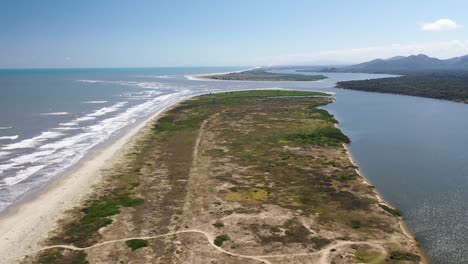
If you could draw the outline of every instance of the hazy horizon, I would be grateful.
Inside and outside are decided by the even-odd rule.
[[[468,20],[464,13],[468,6],[466,1],[450,1],[442,3],[409,3],[401,0],[383,3],[369,1],[345,2],[333,1],[325,2],[300,0],[284,2],[258,1],[198,1],[196,5],[189,1],[157,1],[142,0],[136,5],[131,1],[84,1],[74,2],[51,0],[39,1],[2,1],[0,12],[0,69],[23,68],[137,68],[160,67],[211,67],[238,65],[266,66],[277,65],[313,65],[352,64],[379,58],[387,58],[398,55],[407,56],[421,53],[442,59],[468,54],[468,38],[463,37]]]

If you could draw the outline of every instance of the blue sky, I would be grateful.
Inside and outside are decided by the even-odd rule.
[[[319,1],[305,0],[289,1],[239,0],[233,1],[211,0],[170,1],[160,0],[77,0],[0,0],[0,68],[75,67],[141,67],[164,66],[249,66],[303,63],[357,62],[377,57],[423,53],[442,58],[468,54],[467,15],[468,1],[366,1],[362,0],[346,1]]]

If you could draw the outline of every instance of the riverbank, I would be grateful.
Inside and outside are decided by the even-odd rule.
[[[355,170],[358,175],[360,175],[363,182],[365,184],[372,187],[374,190],[375,195],[380,204],[382,204],[392,208],[392,204],[391,206],[374,187],[370,182],[368,178],[362,173],[357,163],[353,158],[350,150],[348,144],[343,144],[343,147],[346,151],[348,157],[350,161],[356,168]],[[414,247],[417,250],[418,254],[421,258],[421,263],[430,263],[430,262],[426,254],[422,250],[419,244],[414,235],[406,224],[403,216],[399,216],[398,221],[400,228],[405,235],[411,240]]]
[[[325,111],[315,108],[331,102],[327,97],[315,97],[317,92],[267,91],[233,92],[201,96],[186,101],[168,111],[148,129],[140,132],[141,138],[128,150],[123,159],[105,173],[105,178],[82,207],[72,211],[46,243],[47,249],[25,260],[34,263],[49,260],[61,263],[76,261],[96,263],[119,261],[141,263],[151,259],[158,263],[179,262],[205,263],[210,261],[255,263],[259,262],[298,263],[326,263],[345,258],[349,262],[375,261],[385,259],[392,263],[417,263],[420,259],[410,241],[402,232],[395,217],[379,207],[373,190],[361,181],[341,144],[348,142],[347,137],[334,127],[335,119]]]

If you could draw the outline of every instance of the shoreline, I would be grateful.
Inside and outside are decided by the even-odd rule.
[[[101,171],[111,167],[122,158],[126,149],[130,148],[142,131],[169,109],[193,96],[181,98],[164,107],[137,124],[128,128],[117,135],[116,139],[96,149],[61,175],[23,198],[19,201],[7,207],[0,215],[0,263],[10,263],[19,261],[22,257],[33,252],[38,249],[41,242],[48,238],[50,232],[58,228],[58,221],[65,216],[66,211],[78,206],[93,192],[95,186],[101,182],[103,174]]]
[[[346,150],[346,154],[351,163],[356,167],[355,171],[361,178],[363,183],[373,187],[373,191],[379,203],[386,205],[392,208],[396,208],[394,206],[387,202],[375,187],[375,186],[371,184],[369,180],[365,175],[365,174],[361,172],[360,168],[357,162],[353,159],[351,151],[348,144],[343,144],[344,149]],[[400,227],[405,236],[412,240],[413,245],[419,254],[421,258],[421,263],[427,264],[430,263],[429,259],[421,248],[416,238],[407,225],[404,219],[404,216],[400,216],[396,218]],[[337,125],[334,126],[338,127]]]

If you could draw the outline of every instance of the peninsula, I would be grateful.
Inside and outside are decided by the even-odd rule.
[[[199,96],[174,106],[159,118],[148,123],[112,167],[102,172],[102,180],[94,186],[93,192],[75,208],[63,216],[59,226],[48,239],[30,249],[29,255],[21,259],[25,263],[262,263],[420,263],[422,258],[412,237],[403,231],[399,211],[385,204],[361,175],[350,159],[344,145],[350,141],[336,126],[337,120],[326,111],[318,108],[333,101],[326,93],[278,90],[219,93]]]
[[[261,68],[244,71],[228,73],[224,74],[219,74],[201,75],[198,77],[217,80],[245,81],[317,81],[327,79],[327,77],[323,75],[312,75],[296,74],[280,73],[276,73],[268,72],[266,69]]]

